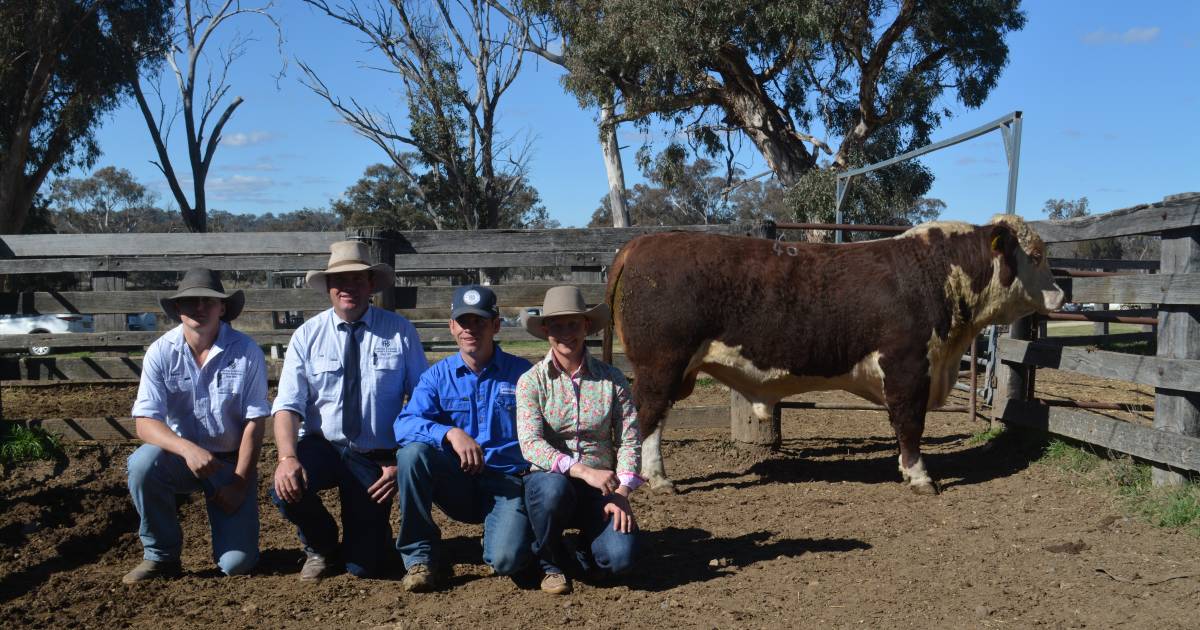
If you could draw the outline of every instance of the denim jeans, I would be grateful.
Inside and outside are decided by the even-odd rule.
[[[625,573],[632,568],[639,550],[639,537],[636,530],[627,534],[613,529],[610,516],[603,509],[612,500],[581,480],[570,478],[561,473],[535,472],[525,477],[525,499],[534,535],[533,551],[538,557],[543,571],[547,573],[561,573],[568,559],[562,544],[562,532],[570,526],[579,529],[582,544],[576,558],[582,570],[586,571],[594,567],[613,574]]]
[[[202,491],[209,498],[215,491],[233,480],[236,461],[222,460],[224,465],[204,481],[194,476],[183,458],[149,444],[143,444],[128,458],[128,485],[133,502],[141,520],[139,534],[144,550],[144,559],[159,561],[179,561],[182,549],[182,532],[177,514],[176,495]],[[243,502],[234,513],[228,514],[210,501],[205,501],[211,530],[213,559],[226,575],[244,574],[253,568],[259,557],[258,537],[259,531],[257,489],[256,485],[247,488]]]
[[[462,471],[458,459],[426,444],[412,443],[400,449],[397,455],[397,481],[401,523],[396,543],[406,568],[416,565],[440,562],[435,544],[440,538],[440,532],[432,518],[432,505],[436,504],[449,518],[466,523],[483,523],[483,560],[500,575],[512,575],[526,566],[532,558],[530,547],[532,536],[524,504],[522,478],[486,468],[475,476]]]
[[[318,495],[318,491],[338,487],[341,510],[342,534],[341,556],[347,571],[358,577],[368,577],[376,574],[382,569],[386,559],[391,553],[390,500],[381,505],[370,498],[366,490],[380,478],[382,471],[380,463],[346,446],[332,444],[319,435],[310,435],[302,438],[297,445],[297,456],[307,476],[307,485],[300,500],[295,503],[288,503],[279,498],[274,489],[269,492],[271,500],[285,518],[297,527],[300,539],[306,550],[326,556],[334,556],[338,548],[338,526]]]

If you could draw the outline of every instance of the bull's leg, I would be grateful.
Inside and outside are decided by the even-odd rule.
[[[665,417],[650,435],[646,437],[642,444],[641,475],[647,479],[651,489],[673,493],[677,491],[673,482],[666,476],[663,460],[661,454],[661,438],[665,423]]]
[[[899,469],[903,479],[916,494],[935,495],[940,489],[927,471],[921,456],[920,443],[924,428],[927,394],[919,396],[906,396],[897,400],[889,398],[888,405],[889,417],[899,443]]]

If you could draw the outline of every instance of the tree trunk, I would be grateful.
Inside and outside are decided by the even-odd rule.
[[[622,164],[617,137],[616,124],[612,123],[613,113],[613,105],[610,98],[601,104],[600,123],[601,144],[609,185],[609,202],[612,215],[613,227],[629,227],[631,223],[626,202],[626,192]]]

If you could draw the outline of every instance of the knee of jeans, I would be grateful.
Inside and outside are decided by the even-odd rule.
[[[637,548],[636,539],[633,534],[622,534],[609,539],[606,544],[598,548],[593,548],[594,555],[597,565],[615,575],[627,573],[634,567],[637,559]]]
[[[136,449],[129,457],[127,461],[128,484],[131,488],[142,486],[153,468],[158,458],[163,452],[161,448],[149,444],[145,444]]]
[[[411,443],[406,445],[397,452],[397,472],[401,474],[418,467],[427,468],[429,459],[434,452],[433,447],[427,444],[421,443]]]
[[[248,573],[256,564],[258,560],[258,552],[247,552],[239,550],[231,550],[223,553],[217,561],[220,570],[227,576],[240,575]]]
[[[514,548],[494,550],[492,559],[490,558],[490,565],[497,575],[504,576],[511,576],[522,570],[528,563],[531,559],[531,554],[525,550]]]
[[[555,473],[546,473],[537,476],[532,482],[527,485],[527,492],[530,500],[553,505],[557,504],[572,492],[570,480],[564,475]]]
[[[359,578],[368,578],[374,576],[376,568],[374,564],[350,561],[346,561],[345,564],[346,571],[352,575]]]

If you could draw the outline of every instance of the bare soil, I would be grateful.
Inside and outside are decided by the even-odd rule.
[[[202,628],[361,627],[709,627],[1168,628],[1194,628],[1200,600],[1200,539],[1128,518],[1111,492],[1036,460],[1038,445],[1013,436],[982,444],[969,439],[984,426],[960,413],[930,413],[924,443],[927,465],[944,487],[936,497],[916,497],[898,482],[895,441],[883,414],[875,412],[786,411],[783,450],[763,459],[730,444],[727,429],[670,426],[664,444],[668,470],[679,484],[679,495],[639,491],[632,500],[650,550],[631,577],[609,582],[576,581],[574,595],[546,596],[532,584],[487,575],[478,544],[480,528],[442,520],[445,543],[455,561],[454,577],[445,591],[421,595],[402,592],[398,567],[381,579],[362,580],[343,575],[312,584],[298,581],[301,554],[294,532],[265,500],[269,465],[260,476],[262,561],[252,576],[221,578],[210,560],[208,529],[201,499],[192,500],[179,507],[185,535],[184,578],[123,586],[120,577],[141,559],[136,517],[125,488],[124,463],[133,445],[74,445],[60,461],[22,465],[0,477],[0,627]],[[135,388],[5,388],[2,393],[6,418],[127,415]],[[1080,399],[1146,403],[1154,396],[1131,386],[1039,371],[1039,393]],[[705,387],[685,404],[724,404],[728,396],[721,387]],[[820,400],[853,401],[842,394],[825,394]],[[263,461],[275,459],[269,446]]]

